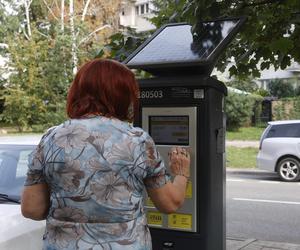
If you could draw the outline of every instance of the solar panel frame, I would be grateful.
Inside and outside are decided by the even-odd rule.
[[[227,21],[238,21],[237,23],[228,34],[213,50],[205,60],[202,59],[196,60],[195,59],[182,61],[183,60],[169,62],[153,63],[130,63],[131,60],[136,56],[153,40],[166,28],[168,27],[184,25],[191,25],[186,23],[172,23],[164,25],[154,32],[150,38],[149,38],[141,45],[130,55],[122,62],[130,68],[135,69],[144,69],[144,70],[148,69],[167,68],[182,67],[203,66],[214,65],[218,57],[226,47],[232,40],[246,20],[247,19],[244,15],[240,17],[221,18],[213,20],[203,21],[202,23],[216,22]]]

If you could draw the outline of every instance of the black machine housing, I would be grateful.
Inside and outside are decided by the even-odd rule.
[[[197,38],[193,35],[186,39],[184,37],[179,39],[187,49],[191,48],[187,55],[192,56],[190,60],[186,55],[181,56],[176,54],[176,49],[182,48],[174,40],[173,34],[170,39],[166,36],[161,35],[170,28],[182,27],[188,24],[168,24],[158,30],[144,43],[123,62],[130,68],[143,70],[151,73],[153,77],[138,80],[140,87],[140,108],[139,113],[135,118],[135,125],[142,127],[142,113],[144,107],[196,107],[197,111],[196,120],[197,135],[196,142],[197,146],[196,159],[196,176],[197,224],[196,232],[188,232],[163,228],[150,228],[154,250],[181,250],[185,249],[194,250],[226,250],[225,195],[225,124],[224,99],[227,94],[227,88],[222,82],[210,76],[219,56],[232,40],[245,21],[245,17],[238,17],[214,20],[205,23],[204,35]],[[165,56],[171,60],[165,60],[162,55],[169,46],[174,46],[174,53],[179,59],[172,59],[172,53]],[[158,56],[159,60],[154,60],[152,54],[154,48],[158,50],[153,54]],[[195,42],[200,44],[196,52],[192,49]],[[230,30],[226,29],[227,22],[233,26]],[[162,44],[155,42],[161,38]],[[224,26],[226,35],[220,39],[224,32]]]

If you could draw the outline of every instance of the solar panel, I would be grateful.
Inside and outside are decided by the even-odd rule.
[[[243,19],[241,18],[219,20],[201,23],[196,32],[192,32],[192,27],[188,24],[172,24],[164,26],[159,30],[143,44],[130,56],[124,61],[130,68],[144,68],[148,66],[157,66],[165,64],[171,65],[187,63],[200,64],[211,63],[211,60],[221,53],[230,40],[237,31],[237,28]]]

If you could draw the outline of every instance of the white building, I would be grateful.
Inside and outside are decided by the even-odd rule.
[[[148,18],[154,17],[153,12],[154,7],[150,0],[123,0],[122,3],[122,9],[120,15],[120,24],[123,26],[128,27],[135,28],[137,32],[141,32],[146,31],[153,29],[155,29],[155,26],[148,21]]]
[[[260,88],[267,89],[269,88],[269,84],[275,79],[280,79],[283,83],[288,82],[293,84],[295,88],[299,86],[300,86],[300,66],[297,62],[292,62],[291,66],[288,67],[284,70],[279,69],[275,71],[274,67],[270,67],[270,69],[261,71],[261,77],[257,79],[256,82]]]

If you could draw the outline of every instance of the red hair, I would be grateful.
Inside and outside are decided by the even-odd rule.
[[[107,59],[95,59],[83,65],[77,73],[68,93],[67,102],[67,113],[70,118],[81,118],[89,114],[101,114],[108,117],[114,117],[123,120],[133,121],[133,114],[129,110],[133,104],[133,110],[137,111],[139,89],[134,74],[124,65],[116,61]]]

